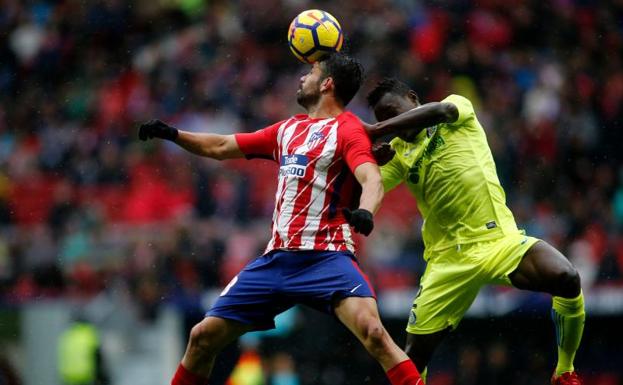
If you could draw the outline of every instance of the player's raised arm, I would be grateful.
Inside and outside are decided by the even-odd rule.
[[[377,138],[389,134],[397,133],[404,130],[421,130],[440,123],[450,123],[454,122],[458,119],[459,113],[457,108],[453,103],[445,102],[431,102],[417,107],[398,115],[371,125],[366,125],[367,132],[373,138]]]
[[[139,128],[139,139],[144,141],[148,139],[159,138],[169,140],[174,142],[188,151],[198,155],[219,160],[236,158],[240,158],[245,156],[239,147],[234,135],[222,135],[206,133],[196,133],[180,130],[156,119],[142,124]]]
[[[394,78],[387,78],[378,83],[374,89],[368,94],[367,99],[379,123],[373,124],[364,124],[366,131],[374,139],[389,134],[399,133],[406,131],[415,134],[425,128],[441,123],[455,123],[459,117],[459,108],[455,103],[446,101],[429,103],[421,105],[417,94],[405,84]]]

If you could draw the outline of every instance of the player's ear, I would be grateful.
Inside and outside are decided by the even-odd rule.
[[[410,100],[414,103],[418,105],[420,104],[418,96],[416,92],[412,90],[410,90],[407,95]]]
[[[320,93],[332,90],[334,87],[334,82],[332,77],[328,76],[321,81],[320,88]]]

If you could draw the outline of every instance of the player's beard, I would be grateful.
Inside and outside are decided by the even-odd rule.
[[[315,84],[310,91],[306,91],[302,86],[297,92],[297,100],[298,104],[304,108],[309,111],[310,108],[317,104],[320,98],[321,93],[319,87],[319,81],[318,84]]]

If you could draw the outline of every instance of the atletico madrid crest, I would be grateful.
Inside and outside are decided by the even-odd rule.
[[[311,149],[315,148],[325,137],[325,134],[321,132],[314,132],[310,137],[307,143],[308,148]]]

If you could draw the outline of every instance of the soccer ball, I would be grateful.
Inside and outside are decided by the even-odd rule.
[[[319,60],[328,53],[341,51],[343,41],[343,34],[339,23],[336,18],[327,12],[313,9],[304,11],[294,18],[290,25],[288,33],[288,40],[291,51],[300,61],[311,64]]]

